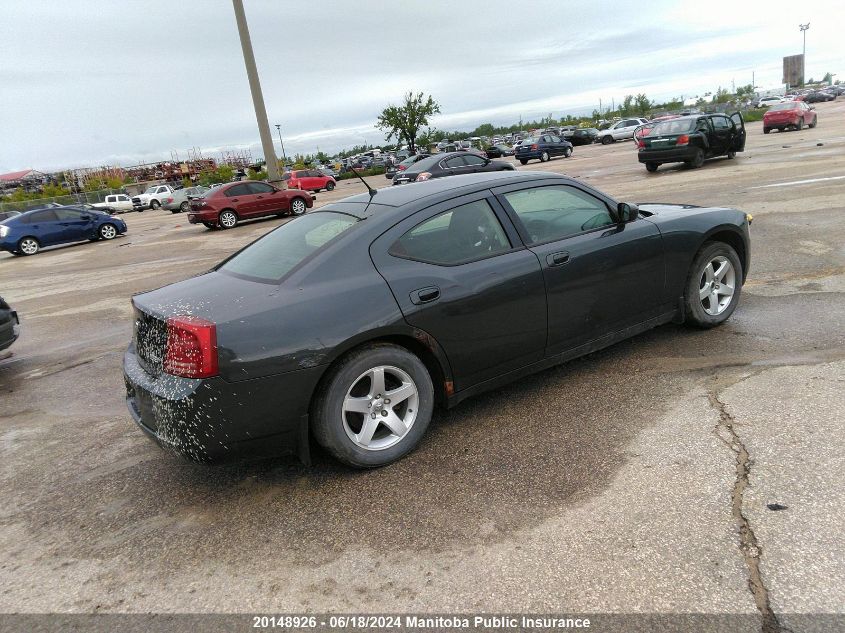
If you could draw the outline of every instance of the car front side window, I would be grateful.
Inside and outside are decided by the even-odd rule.
[[[453,265],[474,261],[510,250],[511,245],[503,228],[486,200],[479,200],[452,209],[426,220],[408,231],[394,243],[389,252],[394,256],[432,264]]]
[[[615,224],[604,202],[574,187],[566,185],[539,187],[507,193],[503,196],[524,227],[529,240],[533,244],[555,241],[594,229]]]

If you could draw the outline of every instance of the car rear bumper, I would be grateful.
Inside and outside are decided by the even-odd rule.
[[[667,149],[643,149],[638,151],[638,159],[640,163],[655,163],[659,164],[689,161],[693,159],[697,147],[688,144],[688,146],[678,147]]]
[[[793,125],[797,125],[800,117],[796,116],[788,116],[790,117],[774,118],[764,118],[763,122],[763,126],[768,128],[788,126]]]
[[[535,151],[520,152],[514,155],[517,160],[524,160],[539,159],[542,153],[539,149]]]
[[[127,406],[134,421],[145,434],[160,446],[186,459],[203,462],[214,461],[246,453],[264,452],[271,454],[307,451],[308,415],[311,395],[323,372],[323,367],[304,369],[268,377],[237,382],[229,382],[220,377],[205,379],[186,379],[164,374],[153,376],[139,364],[134,348],[131,344],[124,356],[124,373]]]

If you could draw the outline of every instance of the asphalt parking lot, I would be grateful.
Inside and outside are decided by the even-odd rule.
[[[697,170],[666,166],[647,175],[631,142],[575,148],[573,157],[519,168],[567,173],[624,200],[733,206],[753,214],[751,272],[738,310],[725,326],[705,332],[670,325],[439,413],[418,450],[396,464],[371,472],[350,471],[318,452],[310,469],[286,458],[208,467],[182,462],[158,449],[137,430],[125,409],[121,359],[132,329],[130,295],[197,274],[285,220],[268,219],[213,233],[166,211],[125,214],[129,234],[113,241],[50,249],[27,259],[0,253],[0,292],[21,315],[24,333],[0,368],[0,612],[187,611],[721,612],[750,614],[749,630],[759,630],[764,617],[773,627],[801,629],[791,614],[844,611],[845,601],[845,274],[845,99],[818,105],[819,127],[763,136],[761,123],[748,123],[748,147],[736,160],[716,159]],[[332,193],[319,193],[316,207],[364,190],[360,182],[346,179]],[[381,176],[369,180],[379,188],[389,182]]]

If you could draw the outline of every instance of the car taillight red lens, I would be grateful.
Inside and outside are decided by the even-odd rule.
[[[167,203],[171,203],[173,202],[173,198],[171,197],[169,199],[168,197],[166,201]]]
[[[215,324],[199,317],[188,315],[181,315],[168,318],[166,346],[163,367],[164,372],[176,376],[188,378],[208,378],[218,374],[218,360],[216,328]]]
[[[399,170],[397,171],[403,171],[408,168],[406,167],[408,166],[402,165],[400,164],[397,169]]]
[[[532,150],[537,150],[538,148],[538,144],[532,144],[531,147]]]
[[[689,136],[685,134],[681,135],[677,138],[676,145],[688,145],[689,143]]]
[[[638,149],[639,148],[645,148],[646,146],[644,141],[640,139],[637,142]]]

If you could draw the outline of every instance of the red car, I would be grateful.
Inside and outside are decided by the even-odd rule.
[[[764,114],[763,123],[763,130],[764,134],[768,134],[773,129],[777,129],[781,132],[790,127],[800,131],[806,123],[811,129],[817,126],[817,114],[813,107],[802,101],[792,101],[775,104]]]
[[[233,228],[242,220],[277,215],[301,215],[313,206],[313,196],[298,189],[280,190],[267,183],[258,181],[243,181],[217,186],[205,193],[203,197],[190,199],[189,223],[202,223],[209,229],[220,228],[226,229]]]
[[[323,189],[331,191],[335,188],[336,184],[335,179],[322,173],[316,169],[308,169],[306,170],[296,170],[284,175],[284,178],[287,182],[289,188],[305,190],[318,192]]]

